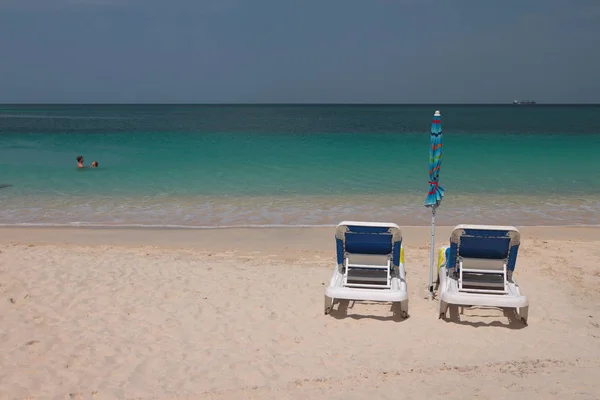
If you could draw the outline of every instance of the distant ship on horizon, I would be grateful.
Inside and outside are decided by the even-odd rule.
[[[536,103],[535,101],[531,100],[514,100],[513,103],[513,105],[535,105]]]

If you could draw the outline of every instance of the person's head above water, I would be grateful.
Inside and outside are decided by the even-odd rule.
[[[98,167],[98,163],[97,161],[93,161],[91,165],[91,167]]]
[[[78,164],[78,168],[82,168],[83,167],[83,163],[84,161],[83,156],[77,156],[76,161],[77,159]]]

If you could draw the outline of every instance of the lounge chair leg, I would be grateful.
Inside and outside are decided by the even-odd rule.
[[[324,301],[324,311],[325,315],[329,314],[333,305],[333,298],[329,298],[328,296],[325,296]]]
[[[525,306],[527,307],[519,308],[518,314],[522,322],[526,325],[527,325],[528,313],[529,306]]]
[[[447,314],[448,307],[448,303],[445,302],[440,300],[439,314],[439,318],[445,318]]]
[[[404,318],[408,318],[408,300],[406,300],[400,303],[401,311],[401,317]]]

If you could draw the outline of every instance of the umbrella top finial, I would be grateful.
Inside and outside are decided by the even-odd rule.
[[[434,114],[434,116],[441,116],[441,114],[439,110],[436,110]]]

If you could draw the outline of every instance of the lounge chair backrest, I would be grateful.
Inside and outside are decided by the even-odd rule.
[[[401,232],[397,224],[344,221],[337,226],[336,233],[336,243],[337,263],[341,266],[347,253],[357,254],[378,255],[389,255],[394,266],[398,266],[400,261],[400,251],[402,239]]]
[[[506,260],[508,270],[513,271],[515,267],[518,250],[520,243],[520,235],[517,229],[511,226],[462,225],[458,225],[453,232],[450,241],[450,246],[447,257],[448,263],[448,268],[454,268],[457,264],[458,258],[472,258],[494,260]]]
[[[500,259],[505,259],[508,257],[508,253],[510,246],[510,238],[506,237],[472,236],[468,233],[461,237],[459,246],[458,248],[459,256],[466,258]]]
[[[477,258],[463,258],[462,260],[463,264],[462,265],[464,269],[474,269],[488,271],[503,271],[505,259],[499,259]]]

